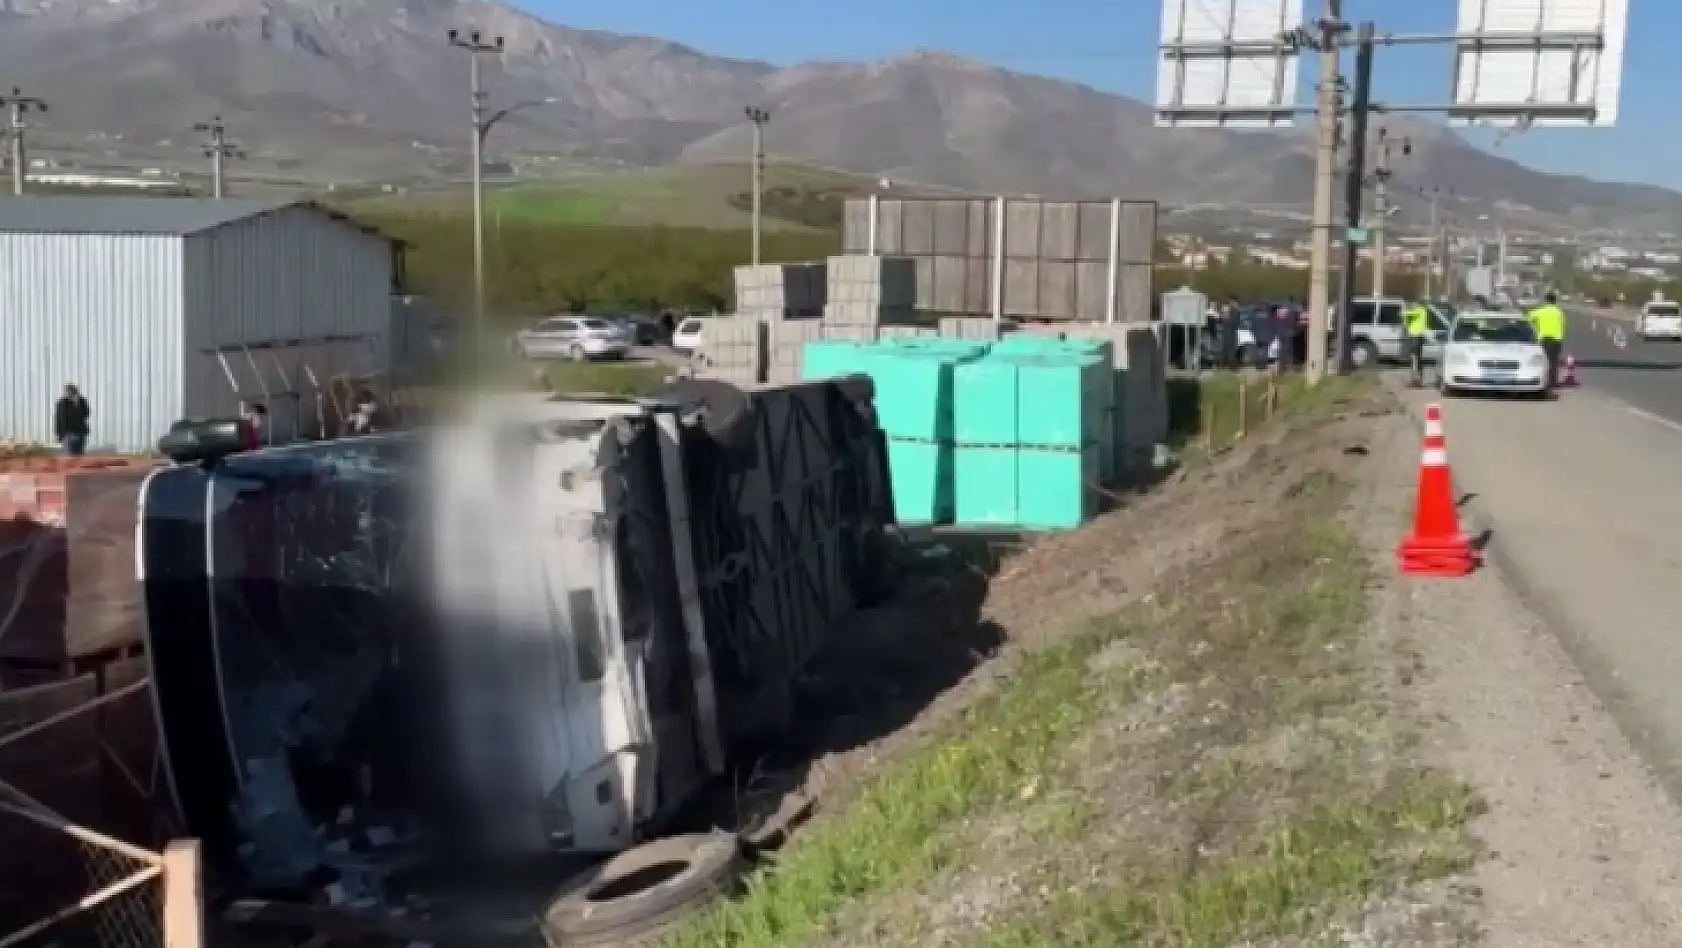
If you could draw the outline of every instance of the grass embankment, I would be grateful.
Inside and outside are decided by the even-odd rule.
[[[673,367],[657,362],[555,362],[546,367],[547,378],[557,392],[567,394],[598,394],[622,396],[647,394],[667,381],[676,371]]]
[[[1305,469],[1286,490],[1276,517],[1229,542],[1218,559],[1164,580],[1154,595],[1029,654],[953,727],[882,769],[839,801],[750,882],[746,892],[667,941],[671,948],[764,948],[815,943],[830,945],[964,944],[1016,948],[1134,944],[1224,947],[1252,938],[1322,934],[1392,887],[1454,871],[1470,857],[1462,831],[1474,801],[1458,783],[1406,761],[1406,734],[1391,722],[1370,687],[1372,667],[1361,636],[1369,568],[1336,516],[1349,483],[1332,471]],[[1336,399],[1330,387],[1280,400],[1289,412],[1319,414]]]

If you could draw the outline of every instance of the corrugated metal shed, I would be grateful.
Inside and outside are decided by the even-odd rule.
[[[0,232],[0,360],[0,438],[29,443],[50,443],[53,404],[66,382],[77,382],[90,397],[94,445],[131,450],[145,448],[177,416],[182,367],[180,316],[182,304],[181,238],[164,235],[97,235],[19,234]]]
[[[184,416],[232,413],[242,398],[267,400],[281,437],[306,426],[315,409],[315,386],[338,373],[363,373],[387,367],[392,241],[314,204],[180,198],[25,197],[0,199],[0,345],[8,371],[0,375],[0,438],[26,442],[50,442],[52,405],[66,381],[79,383],[94,409],[92,447],[103,450],[146,451],[171,422]]]
[[[0,203],[0,231],[17,233],[186,235],[287,206],[290,202],[170,197],[30,196],[21,196]]]

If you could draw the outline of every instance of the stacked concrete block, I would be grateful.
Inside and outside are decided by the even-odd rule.
[[[872,342],[886,335],[886,330],[897,327],[881,327],[869,324],[830,323],[826,320],[823,324],[823,335],[825,339],[840,341]]]
[[[828,291],[826,266],[820,263],[740,265],[734,271],[737,316],[762,321],[789,319],[814,319],[821,316]]]
[[[990,317],[944,317],[939,322],[939,335],[948,338],[988,342],[997,341],[999,337],[999,324]]]
[[[848,325],[878,325],[910,322],[917,297],[917,276],[914,261],[908,258],[870,255],[840,255],[828,259],[828,293],[824,309],[825,322]]]
[[[884,325],[877,328],[876,337],[880,339],[899,338],[934,337],[939,335],[939,330],[929,326],[901,325]]]
[[[765,323],[755,319],[738,317],[709,320],[704,328],[702,348],[695,356],[698,374],[739,384],[755,384],[765,377],[767,353],[767,328]]]
[[[767,363],[765,379],[768,384],[791,384],[802,380],[804,350],[807,343],[826,338],[826,327],[822,322],[814,320],[788,320],[768,324]]]
[[[975,314],[991,311],[996,289],[1006,316],[1073,320],[1148,319],[1158,210],[1154,202],[1120,201],[1050,201],[1037,198],[987,199],[945,198],[884,199],[856,198],[847,200],[843,217],[843,248],[850,253],[877,253],[913,258],[917,274],[916,308],[930,311]]]

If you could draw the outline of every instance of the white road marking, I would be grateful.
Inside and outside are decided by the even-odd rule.
[[[1675,421],[1637,407],[1614,397],[1601,394],[1600,397],[1604,398],[1614,406],[1628,414],[1647,421],[1658,424],[1682,435],[1682,422]]]

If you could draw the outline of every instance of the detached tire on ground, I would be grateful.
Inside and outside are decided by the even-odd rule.
[[[626,939],[649,937],[663,933],[705,907],[724,892],[741,867],[742,849],[734,834],[712,833],[676,836],[645,843],[617,855],[605,862],[586,884],[555,899],[545,912],[545,934],[555,948],[579,948],[626,944]]]

